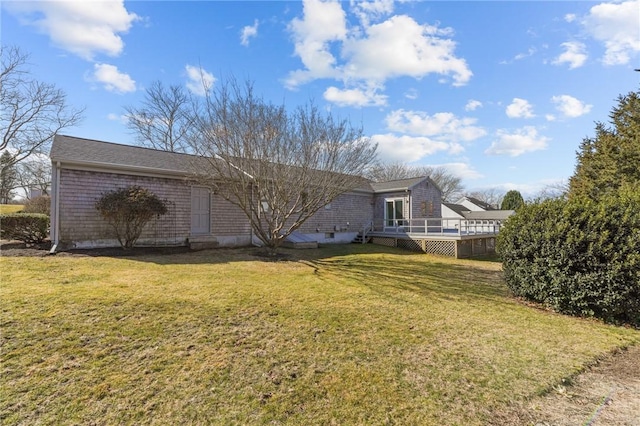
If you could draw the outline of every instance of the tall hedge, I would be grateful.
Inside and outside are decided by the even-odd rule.
[[[49,216],[44,214],[30,213],[11,213],[7,214],[0,214],[0,236],[2,239],[22,241],[27,244],[40,244],[47,238],[49,229]]]
[[[517,214],[508,219],[499,236],[497,249],[503,261],[503,267],[507,284],[514,294],[547,305],[560,312],[582,316],[592,316],[613,322],[622,322],[640,326],[640,191],[630,189],[603,197],[596,202],[590,199],[550,200],[522,207]]]

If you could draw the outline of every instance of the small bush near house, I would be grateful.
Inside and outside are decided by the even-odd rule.
[[[51,200],[50,196],[45,196],[41,196],[35,197],[25,202],[24,207],[22,211],[24,213],[36,213],[45,214],[50,216],[51,208]]]
[[[43,242],[48,236],[49,224],[49,216],[44,214],[32,213],[10,213],[8,214],[0,214],[0,238],[8,240],[17,240],[29,244],[38,244]]]
[[[100,212],[101,216],[111,225],[120,244],[123,249],[128,249],[133,247],[140,236],[145,226],[154,216],[163,215],[167,213],[166,201],[162,200],[156,195],[147,189],[137,186],[130,186],[105,193],[95,204],[96,209]]]
[[[497,248],[503,261],[503,267],[507,284],[516,295],[547,305],[560,312],[574,315],[598,317],[608,321],[629,323],[640,327],[640,193],[629,190],[603,197],[598,201],[582,198],[569,201],[551,200],[522,207],[517,214],[509,218],[499,236]]]

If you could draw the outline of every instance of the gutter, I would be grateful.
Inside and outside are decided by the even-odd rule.
[[[52,182],[51,215],[51,233],[52,245],[49,254],[55,254],[59,243],[59,205],[60,183],[59,185],[60,177],[60,163],[58,160],[52,168]]]

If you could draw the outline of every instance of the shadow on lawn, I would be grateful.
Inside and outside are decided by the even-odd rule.
[[[378,257],[374,258],[360,257],[356,260],[342,258],[310,260],[306,262],[315,268],[317,274],[328,279],[337,276],[355,280],[374,291],[390,297],[397,294],[398,290],[414,292],[424,295],[437,293],[441,297],[452,299],[470,295],[475,297],[502,298],[509,294],[503,283],[501,270],[486,270],[471,266],[446,263],[439,263],[432,260],[428,262],[423,262],[415,258],[398,260],[394,251],[394,258]]]
[[[264,249],[254,247],[238,248],[222,248],[196,251],[192,251],[185,247],[162,248],[146,247],[139,247],[126,251],[119,248],[106,249],[78,250],[58,253],[57,256],[79,256],[119,258],[162,265],[181,264],[218,264],[253,261],[276,262],[299,262],[312,266],[321,279],[331,279],[336,276],[348,278],[368,287],[373,291],[395,298],[398,290],[410,291],[425,294],[439,293],[440,297],[459,298],[464,295],[471,295],[491,298],[502,297],[508,294],[502,280],[502,273],[498,270],[490,270],[471,265],[450,263],[444,258],[442,262],[434,261],[433,257],[425,255],[425,261],[421,260],[420,254],[405,250],[370,244],[363,245],[353,244],[335,244],[313,249],[299,250],[282,248],[276,258],[267,255]]]
[[[77,249],[59,252],[55,256],[64,257],[104,257],[119,258],[143,262],[147,262],[164,265],[175,264],[214,264],[253,261],[276,262],[288,262],[311,261],[341,256],[364,253],[368,254],[387,253],[391,252],[395,255],[411,255],[415,253],[399,249],[392,249],[371,244],[364,245],[348,244],[332,244],[313,249],[295,249],[281,248],[276,256],[269,255],[265,249],[256,247],[232,248],[219,248],[193,251],[186,247],[136,247],[125,251],[120,248],[88,249],[81,250]]]

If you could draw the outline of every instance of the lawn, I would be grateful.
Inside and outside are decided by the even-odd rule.
[[[502,281],[499,263],[455,260],[421,255],[370,245],[350,245],[304,251],[288,251],[289,261],[269,262],[254,255],[254,249],[215,250],[169,255],[141,255],[126,257],[86,257],[58,255],[39,258],[0,257],[1,340],[0,424],[328,424],[477,425],[491,423],[507,408],[544,393],[605,354],[618,348],[640,343],[639,331],[564,316],[526,305],[512,298]]]
[[[24,207],[23,205],[11,204],[0,204],[0,214],[16,213],[17,212],[21,211]]]

